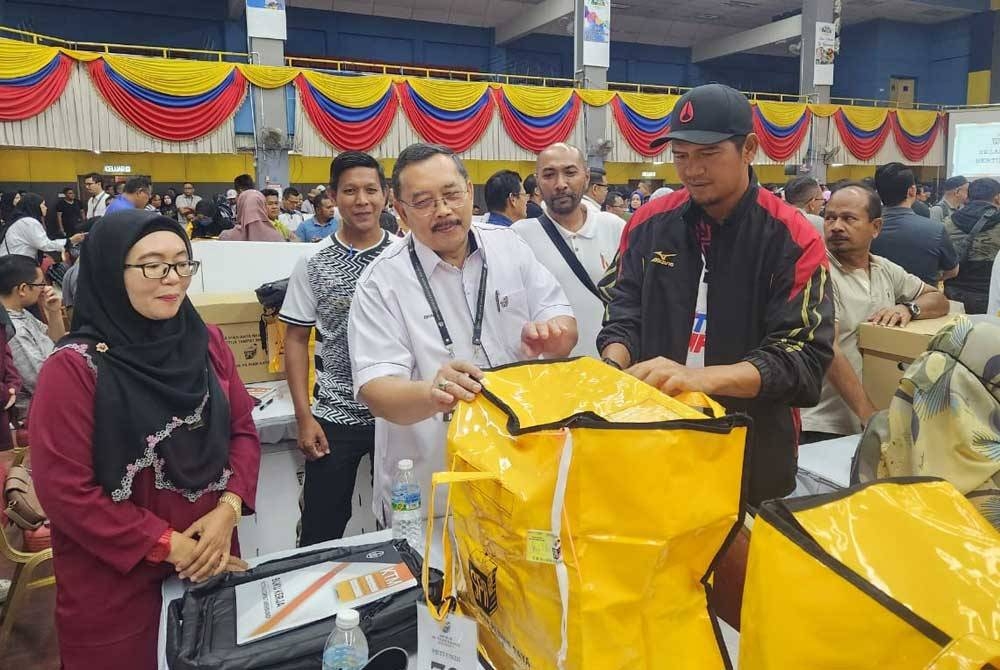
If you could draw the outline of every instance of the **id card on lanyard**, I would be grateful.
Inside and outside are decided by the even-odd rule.
[[[450,359],[454,360],[456,356],[454,342],[422,265],[419,260],[412,237],[408,245],[411,262],[425,298],[429,306],[443,344],[447,350]],[[482,344],[482,334],[485,311],[485,300],[487,288],[488,268],[485,256],[481,251],[482,265],[477,294],[476,310],[473,319],[473,327],[472,342],[474,351],[472,363],[479,367],[490,367],[488,358]]]

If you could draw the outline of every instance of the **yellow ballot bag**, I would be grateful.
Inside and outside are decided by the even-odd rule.
[[[434,474],[434,485],[448,484],[450,528],[444,530],[446,594],[456,594],[459,611],[478,620],[480,649],[497,670],[565,668],[575,670],[698,670],[727,668],[726,651],[707,597],[714,564],[742,523],[741,508],[749,418],[741,415],[725,416],[723,408],[702,394],[675,399],[597,360],[587,358],[564,361],[520,363],[486,372],[483,392],[473,402],[460,404],[452,417],[447,450],[452,472]],[[441,619],[456,599],[450,599],[432,612]],[[434,521],[429,520],[428,552]],[[459,562],[452,581],[452,560]]]
[[[988,663],[1000,669],[1000,535],[950,483],[930,478],[906,478],[863,485],[837,493],[764,503],[753,526],[743,604],[739,670],[786,670],[799,667],[814,670],[978,670]]]

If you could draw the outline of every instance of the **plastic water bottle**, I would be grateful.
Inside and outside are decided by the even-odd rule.
[[[411,547],[419,552],[423,550],[423,525],[421,519],[421,493],[420,488],[414,477],[412,460],[405,459],[398,462],[398,469],[392,487],[392,526],[394,539],[406,539]]]
[[[368,644],[364,634],[359,627],[361,617],[356,609],[346,609],[338,612],[336,616],[336,626],[326,641],[323,653],[322,670],[360,670],[368,663]]]

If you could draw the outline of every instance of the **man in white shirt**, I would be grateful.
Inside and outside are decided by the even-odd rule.
[[[300,208],[304,202],[299,191],[293,187],[286,187],[282,193],[282,204],[280,213],[277,219],[290,231],[296,231],[306,218]]]
[[[583,205],[592,212],[601,212],[603,208],[603,204],[609,192],[609,187],[606,177],[606,171],[602,168],[592,166],[589,170],[589,182],[582,196]],[[586,165],[586,158],[584,157],[584,165]],[[545,197],[543,190],[543,200]]]
[[[89,220],[95,217],[103,216],[106,210],[110,197],[104,190],[103,177],[96,173],[90,173],[84,179],[84,184],[86,191],[92,196],[88,199],[86,218]]]
[[[870,253],[871,244],[881,229],[882,206],[878,195],[864,184],[849,184],[835,191],[825,209],[825,231],[836,312],[834,350],[834,359],[823,383],[820,401],[817,407],[802,409],[802,444],[859,433],[876,409],[861,384],[862,359],[858,346],[858,330],[861,323],[870,322],[887,326],[905,326],[913,319],[937,318],[948,313],[950,304],[942,293],[889,260]]]
[[[186,181],[183,185],[183,193],[177,197],[175,202],[178,212],[178,220],[182,225],[186,225],[188,220],[187,215],[189,212],[194,215],[196,206],[203,199],[195,194],[193,184]]]
[[[584,155],[577,147],[561,143],[549,147],[539,154],[536,166],[536,179],[547,207],[547,213],[538,218],[526,219],[516,222],[512,228],[531,248],[537,258],[559,281],[569,300],[578,324],[579,340],[571,355],[585,355],[599,358],[596,341],[601,328],[605,309],[604,300],[596,288],[616,254],[625,222],[609,212],[594,211],[581,203],[594,171],[588,172]]]
[[[360,276],[350,312],[348,334],[355,394],[376,416],[374,508],[376,518],[388,526],[391,482],[399,459],[412,459],[424,501],[429,500],[431,474],[446,467],[444,453],[448,421],[459,401],[471,401],[481,388],[482,369],[538,357],[565,357],[577,343],[576,323],[569,304],[557,281],[535,258],[528,246],[508,228],[472,225],[472,184],[460,159],[445,147],[420,143],[403,150],[393,168],[392,187],[396,208],[411,233],[385,250]],[[435,512],[439,515],[444,511],[444,496]]]

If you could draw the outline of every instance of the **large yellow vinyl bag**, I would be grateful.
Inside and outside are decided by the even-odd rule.
[[[815,670],[959,670],[978,670],[988,662],[1000,669],[1000,535],[952,484],[932,478],[907,478],[867,484],[832,494],[763,503],[752,532],[742,614],[739,670],[787,670],[794,667]]]
[[[434,474],[434,484],[452,483],[449,490],[452,533],[445,532],[446,575],[450,574],[448,559],[456,555],[458,609],[478,620],[481,648],[497,669],[648,670],[696,670],[725,668],[728,660],[707,596],[714,563],[742,523],[741,500],[749,418],[725,415],[722,407],[700,394],[676,400],[601,362],[588,359],[514,364],[485,373],[484,391],[474,402],[458,406],[448,436],[448,460],[454,472]]]

